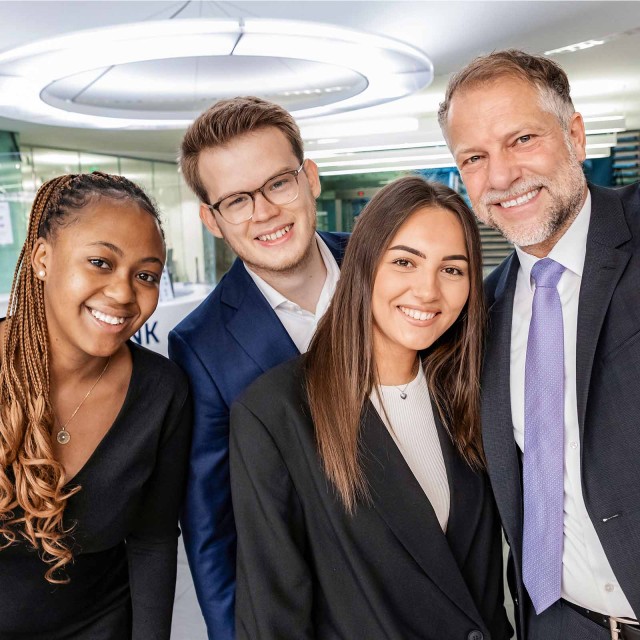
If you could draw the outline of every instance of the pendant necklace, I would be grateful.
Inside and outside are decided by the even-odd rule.
[[[406,390],[411,381],[407,383],[402,387],[396,386],[396,387],[400,393],[400,398],[404,400],[405,399],[407,398]]]
[[[396,389],[400,392],[400,398],[404,400],[408,397],[406,391],[407,388],[415,378],[417,374],[420,365],[419,360],[416,360],[417,367],[415,367],[415,374],[412,368],[412,373],[411,375],[412,379],[403,386],[398,386],[394,385]]]
[[[62,445],[66,445],[71,439],[70,433],[67,431],[67,427],[94,389],[105,373],[110,363],[111,356],[109,356],[104,368],[98,377],[84,397],[75,409],[70,417],[57,433],[56,438],[57,442]]]

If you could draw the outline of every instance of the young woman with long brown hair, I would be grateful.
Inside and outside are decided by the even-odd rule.
[[[231,479],[239,548],[236,609],[238,638],[285,639],[504,640],[512,635],[503,606],[500,525],[485,475],[479,423],[479,385],[484,323],[480,239],[473,215],[460,197],[446,187],[409,176],[387,185],[370,201],[357,222],[346,253],[336,293],[307,354],[262,376],[233,408],[231,424]]]
[[[0,613],[1,639],[55,640],[66,638],[93,640],[169,639],[175,582],[178,510],[188,452],[190,423],[187,384],[175,364],[128,341],[155,310],[166,250],[156,208],[141,189],[123,177],[95,173],[62,176],[45,183],[38,191],[31,212],[26,239],[16,267],[6,319],[0,321]]]

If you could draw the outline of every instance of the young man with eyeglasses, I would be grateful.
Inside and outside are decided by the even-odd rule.
[[[188,129],[182,143],[180,162],[184,178],[201,202],[200,218],[211,234],[224,240],[238,257],[209,297],[169,334],[169,354],[189,375],[194,402],[194,429],[186,497],[181,521],[187,553],[197,594],[211,640],[233,640],[236,538],[230,492],[228,451],[230,406],[240,393],[263,372],[307,349],[318,321],[329,304],[339,276],[339,267],[347,240],[346,234],[316,233],[316,199],[321,191],[316,163],[303,157],[301,134],[292,116],[278,105],[251,96],[220,101],[200,115]]]

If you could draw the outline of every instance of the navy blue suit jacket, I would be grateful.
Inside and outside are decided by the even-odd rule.
[[[234,621],[236,534],[231,499],[229,472],[229,407],[245,388],[263,373],[299,353],[295,345],[272,309],[251,278],[241,260],[237,259],[211,294],[169,334],[169,355],[188,375],[193,396],[194,412],[193,438],[186,496],[181,520],[185,545],[199,601],[211,640],[234,640]],[[319,233],[340,265],[348,238],[347,234]]]

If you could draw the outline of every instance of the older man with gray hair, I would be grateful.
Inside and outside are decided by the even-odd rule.
[[[478,58],[451,78],[438,117],[478,218],[501,231],[516,249],[486,280],[490,325],[483,379],[483,439],[490,477],[511,549],[510,580],[516,606],[519,637],[528,640],[595,640],[640,638],[637,619],[640,612],[640,396],[637,389],[640,366],[640,198],[637,183],[616,191],[587,184],[580,164],[585,160],[586,135],[582,116],[574,110],[566,74],[553,60],[510,49]]]

